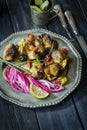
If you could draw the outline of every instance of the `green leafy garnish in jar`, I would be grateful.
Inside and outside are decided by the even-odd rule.
[[[43,11],[44,10],[49,6],[49,1],[47,0],[45,1],[44,1],[40,7]]]
[[[42,12],[43,12],[38,6],[32,5],[31,4],[30,8],[41,13]]]
[[[44,0],[46,1],[40,0],[34,0],[34,3],[36,4],[30,5],[30,8],[41,13],[42,12],[43,12],[48,8],[50,3],[49,0]]]
[[[43,0],[35,0],[35,5],[41,6],[43,2]]]

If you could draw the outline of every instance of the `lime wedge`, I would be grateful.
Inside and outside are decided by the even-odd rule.
[[[42,12],[43,12],[40,8],[34,5],[31,5],[30,8],[41,13]]]
[[[6,81],[7,79],[5,75],[5,72],[6,68],[4,68],[2,74],[3,77]]]
[[[35,5],[42,6],[40,5],[44,2],[41,0],[35,0]]]
[[[41,10],[45,10],[49,5],[49,1],[47,0],[45,0],[40,7]]]
[[[38,99],[44,99],[49,96],[49,93],[42,89],[37,86],[36,86],[32,84],[30,84],[30,94],[34,97]]]

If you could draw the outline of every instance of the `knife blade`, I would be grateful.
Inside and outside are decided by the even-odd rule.
[[[71,11],[67,10],[68,11],[64,11],[66,12],[64,13],[69,23],[72,28],[77,40],[83,51],[86,57],[87,57],[87,45],[85,40],[81,34],[79,32],[77,28],[76,23],[72,15]]]

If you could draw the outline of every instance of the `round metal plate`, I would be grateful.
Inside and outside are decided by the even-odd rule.
[[[34,98],[29,94],[26,94],[13,90],[9,85],[3,78],[2,74],[2,70],[0,69],[0,95],[3,98],[11,102],[20,106],[33,108],[40,107],[49,106],[60,103],[63,100],[77,87],[80,81],[81,77],[82,64],[82,60],[80,55],[76,49],[74,47],[69,40],[62,36],[47,30],[41,29],[33,29],[31,30],[23,31],[15,33],[11,35],[3,41],[0,44],[0,55],[2,55],[4,47],[9,43],[13,43],[15,44],[21,39],[25,37],[30,33],[34,33],[35,35],[39,35],[45,33],[51,36],[52,38],[57,40],[59,45],[59,47],[67,47],[69,51],[69,55],[73,60],[73,61],[70,65],[69,74],[68,72],[68,77],[69,81],[68,82],[65,86],[65,89],[62,91],[58,93],[52,94],[46,99],[44,100],[38,100]],[[1,68],[2,68],[2,64],[0,61],[0,68]]]

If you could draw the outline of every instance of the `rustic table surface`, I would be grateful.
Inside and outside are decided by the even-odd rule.
[[[81,80],[77,88],[65,99],[60,103],[56,105],[47,107],[39,108],[26,108],[18,106],[12,103],[7,101],[0,97],[0,130],[83,130],[83,129],[87,130],[87,59],[84,54],[84,53],[79,45],[79,43],[77,43],[76,47],[81,55],[83,61],[83,65],[82,72]],[[0,0],[0,41],[4,40],[7,37],[11,34],[18,31],[30,29],[35,28],[44,28],[62,35],[68,38],[68,37],[57,17],[48,24],[49,25],[43,26],[38,26],[32,23],[31,16],[30,17],[29,1],[27,0]],[[58,4],[60,4],[62,8],[64,11],[68,9],[71,10],[76,21],[78,28],[80,32],[84,37],[87,43],[87,4],[86,0],[58,0],[52,0],[53,5]],[[68,24],[70,32],[75,39],[75,36],[72,31],[71,27]],[[84,14],[83,12],[84,9]]]

